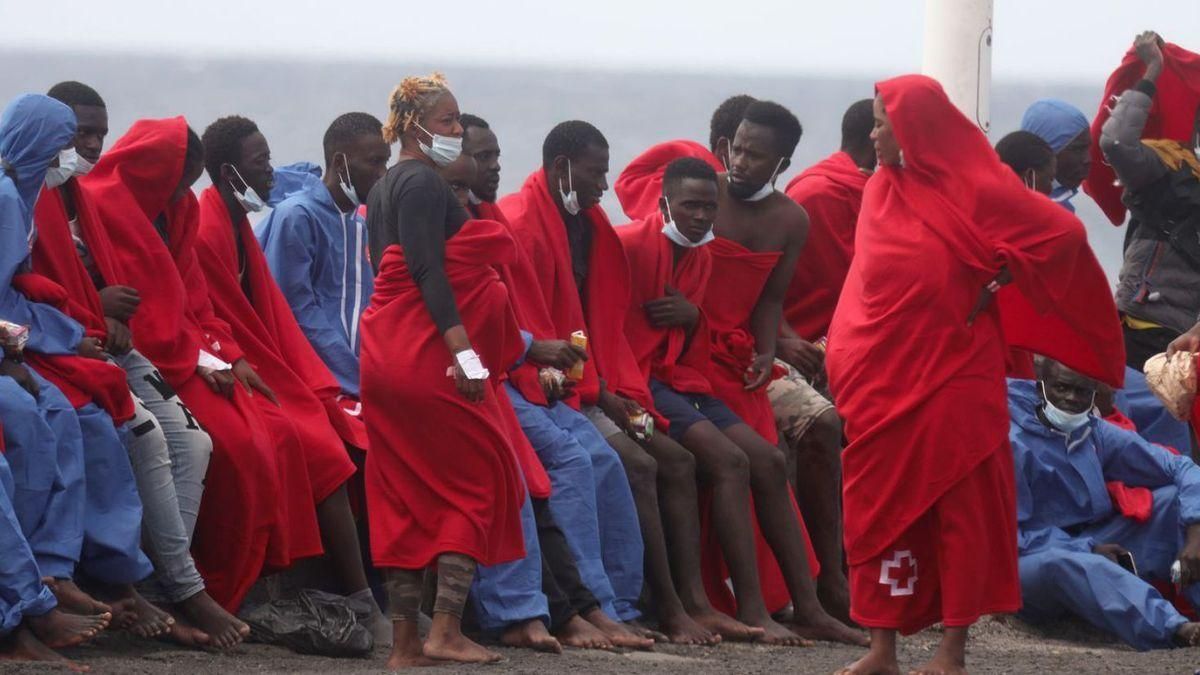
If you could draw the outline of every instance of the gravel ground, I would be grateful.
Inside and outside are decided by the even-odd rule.
[[[561,656],[538,654],[522,650],[500,649],[506,660],[499,664],[469,667],[443,666],[432,672],[526,673],[543,674],[572,672],[604,674],[649,673],[685,673],[692,675],[715,673],[828,673],[858,657],[860,649],[822,643],[806,650],[730,644],[712,648],[661,646],[651,653],[614,653],[572,650]],[[973,632],[968,664],[972,673],[1137,673],[1156,674],[1177,673],[1192,675],[1200,665],[1200,649],[1136,653],[1076,624],[1064,624],[1036,630],[1010,619],[989,619],[980,624]],[[246,645],[227,655],[190,651],[116,634],[104,637],[92,645],[67,651],[69,656],[90,665],[93,673],[128,675],[158,673],[218,674],[279,672],[296,673],[383,673],[386,654],[378,651],[371,659],[335,659],[298,655],[281,648],[262,645]],[[901,666],[913,667],[928,659],[939,637],[936,628],[902,641]],[[0,664],[0,672],[46,672],[45,665]]]

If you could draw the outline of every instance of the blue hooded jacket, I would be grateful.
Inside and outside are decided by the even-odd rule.
[[[1010,437],[1015,460],[1018,513],[1018,546],[1022,555],[1048,548],[1059,548],[1090,553],[1095,543],[1090,538],[1070,535],[1067,530],[1103,521],[1116,513],[1105,484],[1109,481],[1121,481],[1130,486],[1153,488],[1172,485],[1178,487],[1182,521],[1187,524],[1200,522],[1200,468],[1189,458],[1177,455],[1150,443],[1134,432],[1127,431],[1094,416],[1084,426],[1069,433],[1050,428],[1038,418],[1037,411],[1042,405],[1037,383],[1029,380],[1010,380],[1008,385],[1011,422]]]
[[[44,95],[26,94],[13,99],[0,116],[0,158],[3,168],[0,178],[0,319],[27,326],[31,329],[26,349],[49,355],[74,354],[83,335],[83,326],[49,305],[31,302],[12,287],[13,276],[29,270],[29,258],[35,233],[33,225],[34,206],[51,163],[76,133],[76,117],[68,106]]]
[[[300,163],[277,169],[275,197],[286,195],[274,208],[270,216],[256,227],[256,233],[272,273],[308,340],[338,381],[344,394],[359,396],[359,319],[369,302],[373,289],[374,272],[368,258],[365,221],[360,212],[341,213],[320,177],[320,170],[310,163]]]
[[[1068,103],[1059,99],[1047,98],[1037,100],[1027,109],[1022,118],[1021,129],[1035,134],[1048,143],[1054,153],[1058,153],[1090,126],[1086,117],[1079,109]],[[1050,197],[1054,201],[1059,203],[1072,212],[1076,211],[1070,201],[1078,192],[1078,189],[1071,189],[1061,186],[1055,181]]]

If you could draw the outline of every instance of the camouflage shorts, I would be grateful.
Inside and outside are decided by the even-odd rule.
[[[792,442],[805,434],[820,415],[836,406],[815,388],[791,366],[777,359],[776,364],[788,370],[785,376],[770,383],[767,390],[768,397],[773,409],[777,425],[788,441]]]

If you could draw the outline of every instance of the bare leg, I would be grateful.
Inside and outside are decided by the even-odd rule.
[[[345,484],[343,484],[316,507],[322,541],[326,554],[343,585],[347,595],[369,588],[362,559],[357,530],[348,499]]]
[[[750,464],[746,454],[708,421],[693,424],[682,436],[683,445],[696,456],[698,469],[713,491],[713,524],[730,574],[738,604],[738,621],[763,631],[757,638],[763,643],[803,647],[807,642],[772,619],[764,603],[757,568],[750,502]]]
[[[429,658],[467,663],[479,663],[494,662],[501,659],[500,655],[485,648],[466,637],[461,631],[461,617],[475,572],[476,562],[467,556],[455,553],[441,554],[438,560],[438,574],[437,595],[434,606],[432,626],[423,649],[423,654]]]
[[[938,648],[932,659],[924,665],[912,671],[912,675],[966,675],[967,671],[965,665],[965,652],[969,626],[950,627],[946,626]]]
[[[820,415],[802,435],[794,439],[784,431],[789,444],[794,450],[796,468],[788,474],[794,478],[795,496],[805,519],[821,569],[817,582],[817,597],[828,613],[844,623],[850,623],[848,583],[843,568],[842,529],[840,501],[842,423],[835,410],[830,409]]]
[[[807,637],[867,646],[868,642],[866,636],[829,616],[818,602],[812,580],[802,533],[795,511],[792,507],[784,453],[777,447],[771,445],[746,424],[738,424],[725,429],[725,435],[736,443],[749,459],[751,482],[759,525],[779,564],[793,601],[796,629]]]
[[[900,672],[896,652],[896,631],[888,629],[874,629],[870,630],[870,649],[867,655],[845,668],[838,670],[835,675],[899,675]]]
[[[664,527],[663,514],[671,511],[662,507],[667,499],[678,499],[673,481],[692,484],[693,507],[689,518],[695,522],[694,495],[694,461],[685,450],[662,443],[650,443],[644,448],[623,433],[605,439],[617,452],[626,470],[637,510],[645,548],[645,565],[662,629],[672,643],[714,645],[720,639],[696,623],[687,613],[676,589],[665,531],[674,531],[678,523],[670,522],[671,528]],[[670,494],[660,493],[659,486],[665,486]],[[659,457],[668,462],[669,466],[661,466]],[[698,552],[698,527],[693,527],[696,536]]]

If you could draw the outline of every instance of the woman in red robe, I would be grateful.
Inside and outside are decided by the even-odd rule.
[[[1124,363],[1120,329],[1107,280],[1086,242],[1085,230],[1073,215],[1027,188],[995,155],[981,131],[953,106],[937,82],[913,74],[877,84],[873,138],[881,167],[867,184],[858,226],[855,256],[831,326],[827,368],[850,443],[843,454],[846,549],[851,579],[851,615],[872,632],[871,652],[844,673],[896,672],[895,631],[913,632],[940,621],[947,627],[938,651],[923,672],[963,672],[968,627],[984,614],[1015,611],[1021,606],[1017,567],[1015,492],[1005,385],[1005,354],[1010,345],[1069,360],[1072,368],[1119,387]],[[971,319],[979,293],[1006,265],[1014,284]]]

